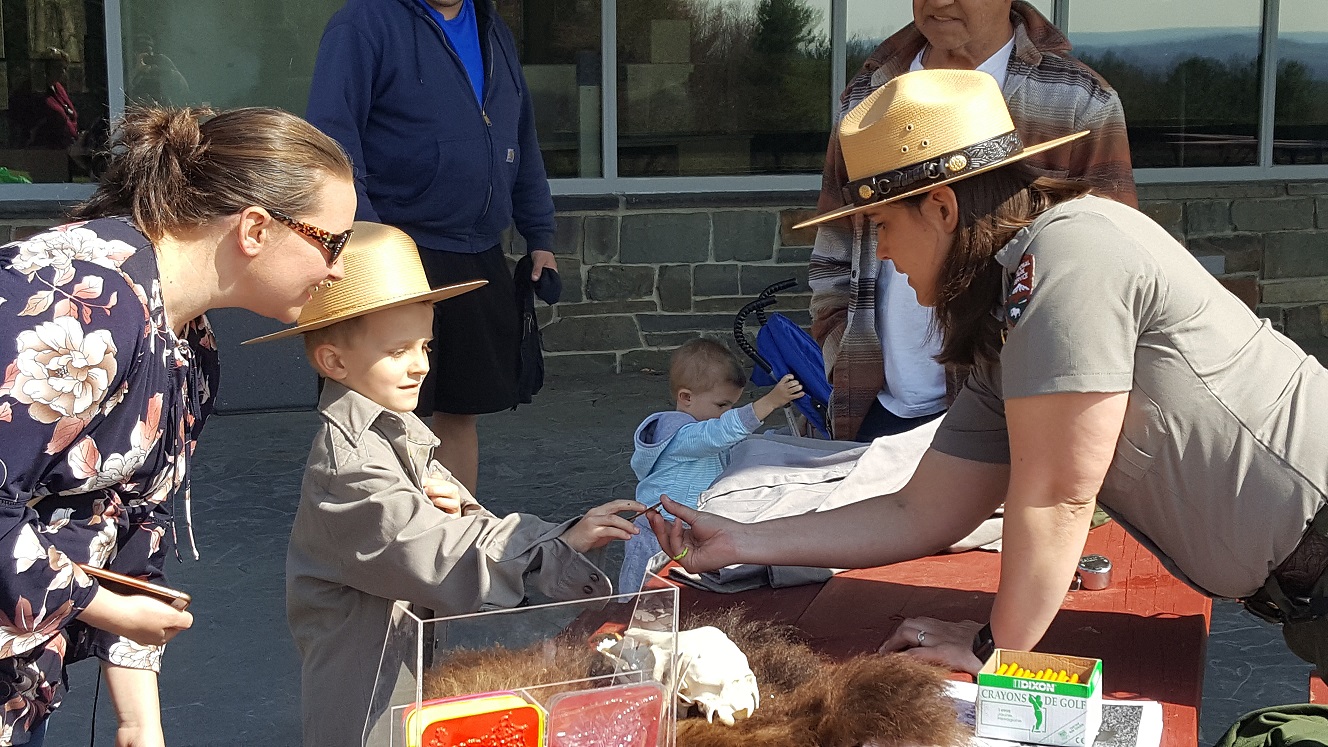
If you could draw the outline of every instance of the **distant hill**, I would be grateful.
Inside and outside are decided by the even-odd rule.
[[[1073,53],[1080,57],[1098,57],[1109,51],[1141,68],[1166,70],[1186,59],[1197,56],[1226,61],[1232,59],[1248,60],[1257,58],[1260,50],[1259,32],[1257,28],[1197,28],[1193,29],[1170,29],[1115,33],[1111,32],[1071,33],[1070,37],[1074,47]],[[1281,35],[1278,43],[1280,59],[1294,59],[1308,66],[1316,78],[1328,79],[1328,33],[1295,33]]]

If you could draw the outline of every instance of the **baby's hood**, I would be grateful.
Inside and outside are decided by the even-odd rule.
[[[673,437],[683,426],[697,422],[691,415],[677,411],[668,411],[651,415],[638,427],[634,435],[634,452],[631,463],[638,479],[642,479],[652,471],[656,462]]]

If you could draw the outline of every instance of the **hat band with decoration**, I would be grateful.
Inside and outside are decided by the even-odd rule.
[[[847,203],[864,206],[923,188],[940,184],[998,164],[1019,154],[1025,149],[1017,132],[1012,130],[1003,134],[900,169],[893,170],[849,182],[844,188],[843,196]]]

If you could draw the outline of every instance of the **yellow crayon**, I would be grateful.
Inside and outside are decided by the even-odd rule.
[[[1006,663],[1002,663],[995,673],[998,675],[1005,675],[1009,669],[1010,664]]]
[[[1057,681],[1062,682],[1066,682],[1069,680],[1069,676],[1065,670],[1060,670],[1057,676]]]
[[[1073,684],[1079,684],[1079,675],[1076,673],[1070,675],[1069,682]]]

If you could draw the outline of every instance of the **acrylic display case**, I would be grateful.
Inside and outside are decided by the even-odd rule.
[[[675,652],[678,621],[678,590],[655,576],[648,576],[642,592],[489,611],[449,617],[422,618],[405,603],[397,603],[385,643],[368,718],[368,746],[382,747],[674,747],[676,714]]]

